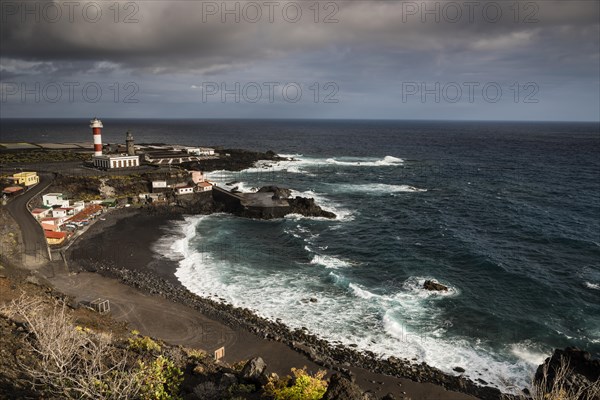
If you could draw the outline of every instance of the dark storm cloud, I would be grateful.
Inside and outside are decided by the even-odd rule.
[[[114,21],[114,2],[79,2],[71,22],[64,11],[64,2],[54,1],[55,5],[63,8],[63,17],[52,23],[39,11],[40,22],[31,14],[19,14],[23,10],[8,7],[24,3],[2,1],[0,76],[1,81],[38,76],[61,79],[68,77],[131,77],[145,83],[148,93],[163,93],[167,103],[169,95],[188,96],[183,90],[212,79],[242,80],[247,79],[334,80],[345,85],[347,96],[364,94],[386,99],[393,98],[400,81],[513,80],[537,80],[556,85],[587,81],[591,91],[598,83],[599,50],[599,3],[595,1],[479,2],[471,13],[465,2],[455,2],[463,15],[455,21],[451,7],[447,16],[443,13],[420,15],[423,10],[446,10],[449,2],[363,1],[321,2],[318,23],[314,21],[314,2],[295,2],[302,6],[302,16],[298,22],[290,22],[293,12],[284,15],[285,2],[278,3],[270,22],[264,2],[259,2],[263,15],[257,23],[248,22],[254,16],[242,13],[248,2],[227,2],[228,7],[240,7],[240,22],[236,23],[232,14],[226,15],[227,23],[220,21],[223,2],[177,1],[150,1],[133,3],[140,9],[126,8],[130,2],[119,2],[118,22]],[[100,5],[102,16],[95,24],[83,17],[83,9],[91,3]],[[124,23],[123,19],[133,11],[134,23]],[[323,21],[333,11],[333,24]],[[499,8],[503,14],[496,21],[494,10]]]

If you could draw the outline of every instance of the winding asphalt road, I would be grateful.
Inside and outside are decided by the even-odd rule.
[[[31,199],[45,190],[52,182],[54,178],[52,174],[37,174],[41,177],[38,184],[23,194],[12,199],[8,203],[6,207],[11,215],[20,227],[22,238],[24,245],[24,251],[22,259],[23,267],[34,268],[44,265],[49,259],[48,249],[45,237],[41,226],[31,214],[27,208],[27,204]]]

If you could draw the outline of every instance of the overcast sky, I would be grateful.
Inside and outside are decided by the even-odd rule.
[[[331,1],[258,1],[254,2],[148,1],[0,1],[0,88],[2,117],[71,117],[270,118],[454,119],[461,120],[600,120],[600,1]]]

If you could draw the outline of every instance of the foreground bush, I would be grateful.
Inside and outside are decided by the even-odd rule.
[[[574,374],[567,358],[560,358],[560,364],[556,367],[551,367],[549,363],[545,362],[541,368],[541,377],[533,381],[531,387],[531,393],[527,395],[523,394],[519,396],[519,400],[600,400],[600,379],[588,385],[584,384],[576,385],[572,383]],[[514,397],[503,396],[504,399],[514,399]]]
[[[89,329],[74,326],[71,316],[63,302],[53,301],[49,302],[39,297],[28,298],[23,296],[0,308],[0,314],[22,324],[27,333],[25,345],[28,355],[19,359],[19,364],[28,377],[30,382],[35,389],[49,396],[68,399],[101,399],[110,400],[149,399],[166,400],[177,399],[183,373],[176,367],[172,361],[160,356],[148,362],[140,360],[128,360],[128,351],[115,347],[110,334],[95,332]]]
[[[300,369],[292,368],[293,377],[288,376],[281,379],[272,377],[264,388],[265,395],[276,400],[318,400],[323,397],[327,389],[327,382],[323,379],[327,371],[319,371],[313,376],[307,373],[306,368]]]

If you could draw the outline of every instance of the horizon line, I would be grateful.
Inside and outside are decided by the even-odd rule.
[[[217,118],[203,117],[112,117],[101,117],[101,119],[110,120],[151,120],[155,121],[166,120],[198,120],[227,121],[231,120],[248,121],[375,121],[398,122],[495,122],[544,123],[596,123],[600,124],[600,120],[515,120],[476,119],[408,119],[386,118],[264,118],[260,117],[256,118],[248,117]],[[77,120],[93,118],[88,116],[86,117],[0,117],[0,121],[5,120]]]

